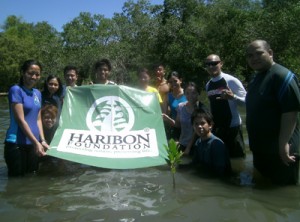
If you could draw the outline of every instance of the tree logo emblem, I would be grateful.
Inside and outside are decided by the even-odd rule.
[[[130,105],[123,99],[119,97],[115,96],[106,96],[96,100],[92,105],[89,110],[86,117],[86,123],[88,127],[91,131],[98,131],[115,132],[130,131],[134,124],[135,118],[134,113]]]

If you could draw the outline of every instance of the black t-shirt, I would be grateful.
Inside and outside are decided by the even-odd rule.
[[[214,118],[215,127],[230,127],[231,122],[232,118],[232,114],[230,108],[228,100],[220,99],[216,98],[221,96],[220,95],[223,89],[227,89],[227,83],[225,79],[221,77],[221,79],[215,82],[211,81],[208,84],[207,89],[208,95],[210,102],[211,112]]]
[[[300,98],[298,81],[293,73],[284,67],[278,64],[274,64],[266,73],[258,73],[248,86],[248,92],[246,98],[246,122],[248,133],[250,149],[255,152],[270,153],[278,153],[278,142],[280,127],[281,115],[288,112],[299,111],[300,107]],[[299,138],[298,130],[295,130],[293,137]],[[295,146],[298,150],[299,144]]]

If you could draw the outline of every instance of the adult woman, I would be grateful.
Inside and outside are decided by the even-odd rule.
[[[44,88],[42,94],[42,105],[45,106],[43,105],[51,104],[57,107],[58,111],[58,118],[61,112],[63,100],[63,87],[62,82],[59,77],[58,77],[54,75],[49,75],[45,81],[44,86]]]
[[[185,95],[184,96],[184,91],[181,85],[182,83],[182,78],[181,76],[178,72],[174,71],[168,76],[168,81],[170,85],[172,91],[168,93],[168,95],[164,101],[162,110],[163,112],[163,118],[164,120],[168,125],[170,129],[167,133],[167,137],[169,138],[178,139],[180,134],[180,130],[176,129],[174,126],[174,121],[176,118],[177,112],[177,108],[179,103],[187,101]]]
[[[41,94],[38,89],[33,88],[40,78],[41,66],[39,62],[34,60],[26,60],[21,68],[21,74],[20,83],[11,87],[9,91],[9,101],[11,113],[11,124],[16,124],[9,127],[7,137],[16,137],[15,143],[10,142],[5,144],[5,159],[7,164],[9,176],[16,176],[23,175],[26,173],[36,172],[38,170],[39,156],[45,156],[45,150],[49,148],[49,147],[44,138],[40,111],[41,105]]]
[[[189,82],[186,86],[184,90],[184,93],[187,99],[187,101],[179,104],[177,110],[177,114],[176,119],[174,124],[175,126],[176,127],[181,129],[180,137],[179,138],[180,150],[184,151],[188,145],[192,146],[191,145],[190,143],[193,137],[193,132],[194,134],[191,118],[193,111],[197,108],[199,108],[203,110],[203,112],[207,112],[208,110],[198,99],[200,92],[198,88],[194,82]]]

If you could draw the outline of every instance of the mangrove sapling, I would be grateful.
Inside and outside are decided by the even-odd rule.
[[[170,139],[167,147],[165,144],[165,147],[168,153],[170,167],[172,175],[173,183],[173,189],[175,189],[175,179],[176,167],[181,161],[181,157],[183,154],[183,152],[178,149],[176,142],[172,139]]]

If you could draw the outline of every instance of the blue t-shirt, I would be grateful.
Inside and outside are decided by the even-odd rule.
[[[175,120],[177,115],[177,108],[179,104],[179,103],[186,102],[187,100],[185,95],[184,94],[179,97],[180,98],[175,98],[172,93],[168,93],[168,98],[170,109],[170,115],[173,120]]]
[[[11,90],[10,88],[8,96],[9,102],[9,108],[10,120],[10,124],[8,130],[7,129],[6,135],[5,142],[16,143],[17,134],[18,126],[18,125],[15,120],[11,107]]]
[[[37,140],[40,140],[39,135],[39,130],[37,122],[39,112],[41,108],[41,95],[40,91],[34,88],[30,90],[25,88],[24,86],[21,87],[17,85],[14,86],[9,89],[9,103],[10,105],[14,103],[23,105],[23,109],[25,121],[27,122],[32,133],[33,133]],[[25,136],[25,135],[22,130],[18,127],[17,128],[17,144],[22,145],[28,145],[33,143]]]
[[[231,165],[229,155],[226,147],[221,139],[212,134],[211,137],[206,140],[201,140],[200,138],[196,141],[195,146],[196,146],[193,161],[194,164],[199,164],[209,171],[218,175],[221,176],[229,175],[231,172]]]

